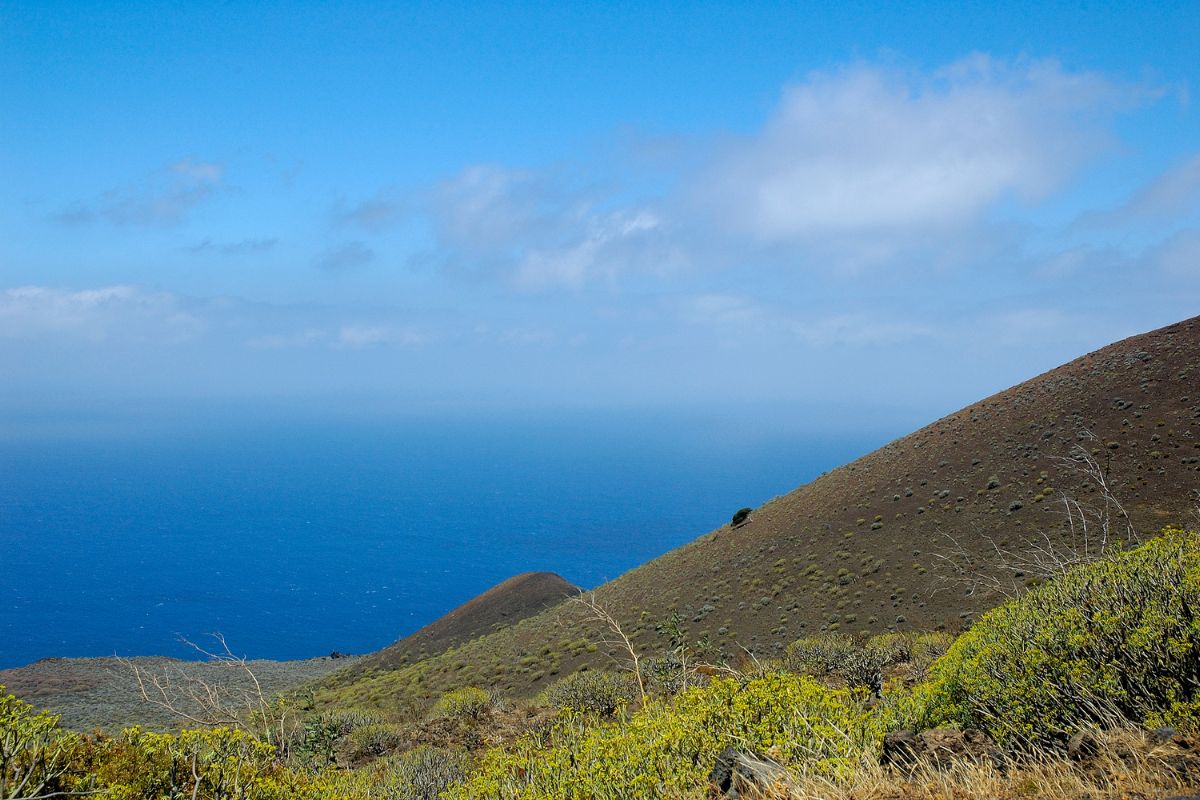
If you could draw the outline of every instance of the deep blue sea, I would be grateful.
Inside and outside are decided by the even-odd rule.
[[[176,639],[221,631],[239,654],[280,659],[379,649],[516,572],[551,570],[584,587],[594,586],[722,524],[738,507],[756,505],[884,443],[887,432],[822,437],[708,416],[600,412],[547,416],[532,414],[354,419],[233,415],[187,422],[8,430],[0,441],[0,667],[16,666],[47,656],[192,655]]]

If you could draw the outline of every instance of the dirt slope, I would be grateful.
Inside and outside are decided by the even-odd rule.
[[[601,587],[597,594],[646,652],[664,648],[666,637],[655,626],[678,612],[692,641],[703,640],[730,656],[745,648],[770,657],[798,637],[824,630],[876,632],[891,629],[960,627],[999,599],[994,592],[974,591],[940,579],[951,572],[939,557],[960,547],[981,567],[987,568],[996,547],[1028,551],[1030,542],[1066,540],[1062,496],[1095,503],[1099,498],[1087,481],[1059,461],[1081,443],[1096,457],[1141,535],[1156,532],[1165,522],[1186,522],[1197,503],[1193,493],[1200,487],[1200,317],[1116,343],[958,411],[756,509],[747,525],[713,531]],[[420,701],[467,682],[509,693],[529,694],[583,665],[604,665],[606,652],[596,625],[582,623],[579,605],[564,604],[498,632],[403,669],[368,676],[340,673],[326,681],[322,697],[329,703],[387,704]],[[1019,586],[1031,577],[1000,568],[992,573]]]
[[[438,654],[522,620],[579,593],[580,589],[554,573],[544,572],[519,573],[477,596],[412,634],[381,650],[356,660],[347,675],[356,675],[374,671],[395,669]]]

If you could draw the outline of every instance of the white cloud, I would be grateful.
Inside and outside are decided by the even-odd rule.
[[[119,226],[169,226],[181,223],[191,210],[223,186],[224,167],[217,163],[197,161],[189,157],[156,171],[137,184],[107,191],[92,201],[78,203],[55,216],[59,221],[68,224],[83,224],[100,220]]]
[[[655,250],[653,236],[660,224],[656,215],[646,210],[632,210],[593,215],[587,218],[573,240],[564,246],[534,249],[526,253],[517,266],[514,277],[515,283],[522,288],[537,289],[559,286],[579,289],[592,279],[602,277],[612,280],[620,272],[646,261],[645,255]],[[685,259],[678,253],[664,253],[656,266],[660,269],[668,269]]]
[[[148,292],[135,286],[119,285],[100,288],[75,291],[53,287],[29,286],[8,289],[0,292],[0,337],[27,340],[55,337],[93,341],[128,339],[169,343],[191,339],[203,332],[205,325],[201,318],[183,308],[178,298],[170,293]]]
[[[440,262],[456,270],[505,276],[517,289],[534,290],[612,284],[624,275],[669,275],[686,266],[720,270],[748,263],[783,264],[840,272],[904,263],[942,266],[981,260],[981,252],[1005,240],[988,214],[1003,203],[1034,205],[1065,185],[1080,167],[1112,145],[1109,121],[1114,113],[1143,101],[1152,92],[1114,83],[1097,74],[1069,72],[1051,61],[1002,62],[978,54],[930,72],[861,64],[835,71],[815,73],[787,89],[760,131],[712,146],[693,143],[691,157],[678,159],[657,197],[632,199],[619,185],[578,187],[564,170],[537,171],[478,164],[435,186],[423,201]]]
[[[346,349],[359,349],[377,346],[410,347],[425,344],[431,339],[428,335],[414,330],[397,328],[389,325],[360,325],[356,324],[343,326],[338,330],[334,342],[334,347]]]
[[[730,143],[721,156],[692,183],[692,200],[726,230],[764,243],[809,241],[823,237],[878,231],[914,231],[959,226],[975,220],[994,203],[1011,195],[1030,203],[1045,196],[1108,144],[1102,128],[1093,121],[1133,101],[1138,93],[1114,85],[1097,75],[1068,73],[1051,61],[1009,66],[978,54],[926,76],[861,64],[838,72],[812,74],[802,83],[789,87],[762,132]]]
[[[473,165],[435,187],[430,200],[430,210],[439,242],[466,255],[490,257],[503,254],[513,248],[534,245],[554,233],[548,223],[570,216],[571,211],[562,207],[548,183],[531,172],[492,165]]]
[[[472,270],[486,269],[502,274],[518,288],[529,290],[561,288],[578,289],[595,280],[611,280],[621,272],[673,269],[685,260],[682,249],[671,245],[663,234],[661,217],[650,209],[637,206],[606,208],[603,199],[557,182],[549,175],[488,165],[475,165],[439,185],[431,195],[429,211],[438,244],[451,267]]]

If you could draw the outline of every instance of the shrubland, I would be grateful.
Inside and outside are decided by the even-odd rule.
[[[512,701],[466,684],[425,709],[322,710],[293,703],[284,735],[265,738],[254,723],[159,734],[132,728],[115,735],[69,733],[55,719],[0,691],[0,798],[63,797],[77,792],[104,798],[312,798],[411,798],[557,800],[704,797],[713,764],[728,747],[779,766],[776,785],[763,791],[776,797],[1120,797],[1132,791],[1148,796],[1200,784],[1200,757],[1195,754],[1200,713],[1200,534],[1170,527],[1141,545],[1071,569],[992,610],[952,641],[944,634],[899,633],[867,638],[834,634],[795,641],[780,660],[711,665],[685,653],[670,668],[690,671],[679,679],[649,682],[658,689],[643,700],[637,677],[627,672],[583,672],[557,679],[534,701]],[[898,730],[980,730],[995,757],[899,767],[884,764],[885,737]],[[1082,762],[1077,738],[1091,736]]]

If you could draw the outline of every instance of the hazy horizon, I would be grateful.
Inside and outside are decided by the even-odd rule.
[[[370,3],[160,7],[13,2],[0,9],[0,171],[0,410],[59,409],[65,417],[99,407],[264,401],[281,409],[473,410],[638,408],[783,409],[847,430],[862,416],[925,420],[1117,339],[1192,316],[1200,305],[1200,124],[1190,96],[1200,71],[1200,9],[1191,3],[1003,6],[831,4],[784,7],[740,3],[378,6]]]

